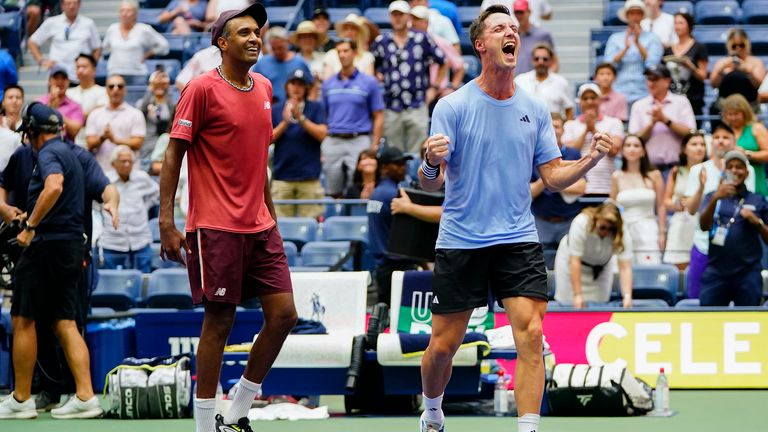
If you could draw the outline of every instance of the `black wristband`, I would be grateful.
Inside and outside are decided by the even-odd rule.
[[[440,167],[440,165],[432,165],[429,161],[426,155],[424,161],[428,167],[436,169]]]

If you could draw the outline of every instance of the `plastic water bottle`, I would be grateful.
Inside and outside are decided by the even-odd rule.
[[[657,379],[654,395],[654,409],[659,413],[668,413],[670,408],[669,401],[669,385],[664,368],[661,368]]]
[[[503,370],[499,370],[497,381],[495,385],[494,398],[494,411],[496,416],[505,416],[509,411],[508,386],[508,381]]]

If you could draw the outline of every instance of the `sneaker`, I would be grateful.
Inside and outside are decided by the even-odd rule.
[[[82,419],[99,418],[104,414],[100,403],[97,397],[95,395],[87,401],[82,401],[75,395],[71,396],[65,404],[60,407],[51,410],[51,416],[55,419]]]
[[[34,400],[30,398],[23,402],[17,401],[12,394],[0,402],[0,419],[31,419],[36,418],[38,414],[36,409]]]
[[[444,423],[441,423],[426,419],[423,412],[420,419],[420,432],[444,432]]]
[[[54,398],[51,394],[44,390],[43,390],[34,397],[37,412],[44,412],[49,411],[54,408],[58,407],[60,398]]]
[[[215,417],[216,422],[214,431],[217,432],[253,432],[253,431],[249,424],[249,419],[246,417],[240,418],[236,424],[225,424],[223,416],[221,414],[217,414]]]

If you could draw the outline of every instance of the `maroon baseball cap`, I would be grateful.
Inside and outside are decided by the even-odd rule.
[[[253,17],[256,21],[259,27],[262,28],[267,20],[267,13],[262,3],[256,2],[240,10],[227,10],[221,13],[217,20],[214,23],[211,30],[211,41],[212,45],[217,46],[217,40],[222,34],[225,26],[228,21],[234,18],[246,15]]]

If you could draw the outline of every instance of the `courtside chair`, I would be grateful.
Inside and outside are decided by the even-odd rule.
[[[191,295],[187,270],[179,268],[180,269],[160,269],[155,271],[150,274],[145,303],[148,308],[164,308],[191,309],[194,307]]]
[[[679,284],[679,270],[675,266],[667,264],[660,264],[654,265],[647,264],[643,265],[634,265],[632,269],[633,279],[633,299],[657,299],[665,301],[670,306],[675,305]]]

